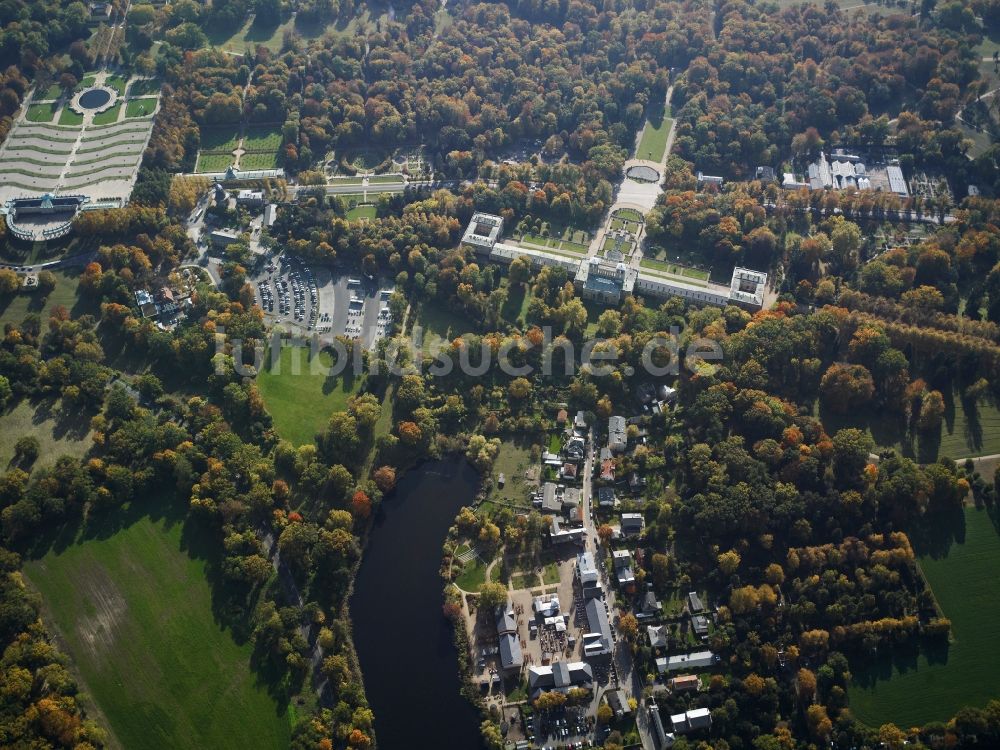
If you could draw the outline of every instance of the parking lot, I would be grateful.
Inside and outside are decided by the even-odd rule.
[[[369,349],[391,332],[392,320],[389,303],[393,290],[392,284],[381,284],[376,281],[349,274],[337,273],[325,267],[312,268],[287,255],[280,255],[268,261],[253,281],[258,303],[264,312],[267,322],[309,331],[361,341],[362,348]]]

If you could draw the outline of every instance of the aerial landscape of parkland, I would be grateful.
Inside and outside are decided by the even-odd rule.
[[[0,0],[0,750],[1000,750],[1000,0]]]

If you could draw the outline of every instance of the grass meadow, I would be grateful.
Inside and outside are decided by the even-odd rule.
[[[347,211],[346,218],[353,221],[362,219],[373,220],[377,217],[377,210],[376,206],[369,204],[361,204]]]
[[[1000,541],[996,521],[987,510],[968,509],[954,511],[948,516],[929,519],[911,535],[920,565],[944,613],[952,622],[952,643],[905,650],[853,667],[853,683],[849,692],[851,709],[859,719],[873,726],[892,721],[902,728],[936,720],[946,721],[965,705],[982,706],[1000,693],[1000,652],[995,648],[1000,635],[1000,582],[994,574],[1000,559]]]
[[[30,105],[26,114],[26,119],[31,122],[50,122],[53,120],[58,107],[58,102],[35,104]]]
[[[59,457],[66,455],[76,458],[82,458],[91,446],[89,419],[61,410],[57,402],[50,401],[34,402],[22,400],[0,416],[0,468],[5,470],[12,465],[17,440],[24,436],[32,436],[39,440],[39,456],[32,468],[40,468],[53,465]]]
[[[190,553],[202,546],[180,521],[144,516],[84,540],[76,540],[24,565],[26,577],[43,594],[45,616],[55,627],[84,684],[84,691],[105,716],[119,746],[134,749],[213,747],[270,748],[288,745],[291,721],[251,669],[251,643],[237,643],[213,615],[213,593],[206,577],[207,561]]]
[[[932,462],[943,456],[956,460],[1000,453],[1000,408],[993,400],[985,399],[976,406],[963,401],[956,391],[943,391],[946,409],[940,434],[931,436],[910,436],[899,420],[889,415],[875,413],[840,415],[821,409],[822,418],[830,434],[844,427],[857,427],[869,431],[878,446],[893,449],[922,463]]]
[[[58,270],[53,272],[57,280],[56,286],[46,298],[36,292],[21,292],[12,296],[0,297],[0,325],[8,323],[21,324],[30,313],[37,313],[45,325],[55,306],[62,306],[71,311],[74,317],[87,313],[99,314],[98,306],[78,298],[79,274],[83,269],[69,269],[68,271]],[[35,263],[42,257],[32,253],[25,258],[9,258],[11,262]]]
[[[663,157],[672,121],[667,114],[661,104],[650,111],[636,151],[636,158],[659,162]]]
[[[156,97],[148,97],[129,100],[126,106],[126,118],[146,117],[153,113],[157,105],[157,101]]]
[[[325,427],[332,413],[346,409],[348,398],[360,388],[361,382],[360,378],[346,379],[342,375],[332,379],[324,374],[310,374],[309,348],[285,346],[281,351],[278,368],[272,369],[270,365],[270,355],[258,376],[258,386],[279,436],[297,445],[312,444],[316,434]],[[333,356],[324,350],[319,355],[322,364],[326,370],[333,365]],[[293,371],[293,365],[297,357],[297,375]]]
[[[423,342],[423,353],[429,354],[437,351],[444,345],[461,335],[475,331],[475,326],[470,324],[469,319],[453,313],[441,306],[432,302],[426,302],[421,306],[416,324],[422,328]]]
[[[199,152],[195,172],[224,172],[228,167],[232,165],[234,160],[233,156],[229,153],[217,152],[219,153],[207,152]]]

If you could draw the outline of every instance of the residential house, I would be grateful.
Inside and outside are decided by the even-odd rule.
[[[586,529],[579,525],[575,526],[568,525],[564,526],[562,520],[557,516],[552,517],[552,523],[549,534],[552,544],[573,543],[581,544],[585,542],[586,536]]]
[[[586,444],[585,438],[573,435],[566,443],[563,448],[564,453],[567,461],[579,464],[585,460]]]
[[[724,181],[722,176],[706,175],[699,171],[696,175],[698,185],[701,186],[708,185],[721,186]]]
[[[623,513],[621,516],[621,533],[623,537],[631,537],[640,535],[644,528],[644,519],[641,513]]]
[[[534,501],[534,505],[544,514],[559,514],[562,510],[562,493],[554,482],[547,482],[543,484],[540,492],[536,493]]]
[[[561,467],[562,461],[559,455],[545,450],[542,455],[542,461],[544,465],[551,466],[555,468]]]
[[[658,626],[647,626],[647,637],[652,648],[666,648],[669,642],[669,629],[667,625],[662,625]]]
[[[670,403],[677,399],[677,393],[676,389],[665,385],[660,385],[657,390],[657,394],[658,398],[661,402]]]
[[[673,732],[681,734],[700,729],[706,729],[710,728],[712,723],[710,710],[706,708],[691,709],[681,714],[670,715]]]
[[[639,494],[644,490],[647,484],[645,477],[640,476],[637,472],[633,471],[629,475],[627,480],[630,491],[634,494]]]
[[[576,687],[590,689],[594,682],[592,667],[584,662],[572,662],[558,661],[548,665],[532,665],[528,667],[528,685],[530,696],[534,699],[543,692],[552,691],[566,693],[572,688]]]
[[[755,176],[756,179],[763,182],[773,182],[777,181],[777,175],[775,169],[770,166],[765,165],[756,167]]]
[[[600,597],[602,594],[602,587],[599,578],[599,574],[597,569],[591,552],[585,551],[577,555],[576,571],[581,587],[584,598],[588,598]]]
[[[599,478],[603,481],[608,482],[614,482],[615,478],[615,462],[611,459],[606,459],[601,461]]]
[[[598,503],[599,507],[615,507],[617,503],[614,488],[609,486],[599,487],[597,492],[598,496]]]
[[[585,414],[583,411],[578,411],[575,416],[573,425],[575,430],[580,431],[581,434],[585,434],[587,430],[587,424]]]
[[[137,289],[134,293],[135,299],[143,317],[155,317],[157,314],[157,308],[149,291],[144,289]]]
[[[709,631],[708,619],[703,615],[693,615],[691,619],[693,632],[700,638],[706,638]]]
[[[705,669],[715,665],[715,655],[709,650],[703,651],[693,652],[675,655],[656,660],[657,669],[659,673],[671,672],[692,669]]]
[[[700,686],[698,675],[688,674],[686,675],[679,675],[668,681],[668,685],[673,692],[684,692],[697,691]]]
[[[705,609],[700,597],[697,592],[692,591],[688,593],[687,600],[688,611],[693,615],[700,613]]]
[[[568,420],[568,412],[564,407],[558,410],[556,417],[556,423],[561,426],[565,425]]]
[[[270,203],[265,206],[263,214],[263,226],[269,228],[273,226],[276,220],[277,212],[277,205],[273,203]]]
[[[576,509],[580,506],[582,494],[580,489],[572,487],[566,487],[562,493],[561,506],[564,511],[571,511]]]
[[[632,567],[632,560],[631,553],[627,550],[615,550],[613,553],[613,563],[616,577],[619,587],[627,591],[634,589],[635,585],[635,578]]]
[[[661,605],[651,587],[648,587],[642,603],[641,610],[635,615],[640,619],[646,619],[658,617],[662,614],[662,610]]]
[[[627,444],[626,419],[621,416],[611,416],[608,422],[608,446],[612,452],[619,453],[625,451]]]
[[[565,479],[576,480],[578,471],[578,467],[576,464],[567,462],[568,463],[564,463],[560,471],[561,477]]]

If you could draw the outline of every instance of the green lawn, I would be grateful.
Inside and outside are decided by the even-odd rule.
[[[133,99],[128,102],[126,108],[126,118],[130,118],[143,117],[151,115],[155,109],[157,104],[157,99],[154,97],[146,97],[148,98]]]
[[[614,217],[628,221],[644,222],[644,216],[640,211],[630,208],[622,208],[614,212]]]
[[[455,582],[461,589],[471,592],[478,592],[482,584],[486,582],[486,572],[487,564],[482,563],[477,556],[466,563]]]
[[[423,350],[425,354],[435,351],[444,343],[450,342],[460,335],[471,332],[474,327],[467,317],[456,315],[438,304],[431,302],[425,302],[421,308],[415,325],[422,327],[423,341]]]
[[[662,275],[675,277],[680,279],[689,283],[706,285],[710,278],[710,272],[705,270],[691,268],[677,264],[657,260],[652,258],[645,257],[640,260],[641,267]]]
[[[665,114],[662,104],[650,110],[636,152],[636,158],[650,160],[656,162],[662,161],[672,120]]]
[[[143,79],[134,81],[129,88],[128,94],[133,97],[157,94],[161,91],[162,83],[159,79],[154,78],[152,79]]]
[[[403,180],[402,176],[397,174],[387,174],[385,175],[374,175],[369,178],[369,184],[385,184],[398,183]]]
[[[944,393],[946,408],[940,434],[932,436],[919,435],[911,440],[907,436],[904,424],[891,415],[876,413],[841,415],[822,410],[824,422],[830,434],[843,427],[858,427],[867,430],[873,437],[878,446],[895,449],[901,453],[923,463],[932,462],[944,456],[954,459],[959,459],[1000,453],[1000,408],[993,400],[985,399],[975,406],[963,402],[956,391]]]
[[[360,171],[369,171],[375,169],[389,155],[385,150],[376,148],[357,148],[349,151],[346,156],[347,161]]]
[[[51,84],[46,90],[37,97],[39,99],[58,99],[63,93],[63,88],[58,84]]]
[[[277,153],[245,153],[240,160],[240,167],[243,170],[260,169],[274,169],[280,166],[280,155]]]
[[[346,216],[350,221],[362,219],[374,220],[377,216],[377,211],[376,206],[368,204],[363,204],[349,210]]]
[[[95,84],[96,80],[96,74],[87,74],[78,84],[75,89],[75,91],[81,91],[91,87]]]
[[[243,142],[243,148],[248,151],[263,151],[276,152],[281,148],[282,142],[282,132],[280,127],[260,126],[252,126],[247,128]]]
[[[83,115],[76,113],[67,106],[63,108],[59,118],[58,124],[62,125],[75,126],[81,125],[83,122]]]
[[[239,143],[239,129],[236,127],[202,128],[200,135],[200,146],[203,151],[226,151],[230,152],[235,150]]]
[[[514,441],[506,438],[502,443],[492,470],[494,482],[500,473],[505,473],[505,484],[502,489],[495,485],[490,497],[497,500],[502,500],[522,505],[530,505],[529,492],[533,487],[525,480],[525,472],[533,466],[537,466],[536,462],[532,462],[530,451],[530,441],[524,440]]]
[[[357,392],[361,384],[360,378],[346,380],[342,375],[332,379],[324,372],[312,373],[308,347],[296,347],[284,346],[276,369],[270,369],[270,355],[258,377],[258,386],[279,435],[297,445],[312,444],[315,434],[324,428],[333,412],[345,410],[348,397]],[[333,364],[333,356],[324,350],[319,356],[323,371],[328,370]],[[293,365],[297,356],[298,361],[294,372]]]
[[[86,313],[99,314],[97,307],[93,304],[79,299],[77,295],[80,268],[64,271],[58,270],[53,272],[57,280],[56,286],[48,296],[44,297],[36,292],[21,292],[11,296],[0,297],[0,326],[7,323],[19,324],[31,313],[37,313],[45,324],[56,306],[60,305],[70,310],[74,317]],[[5,256],[6,259],[20,263],[34,263],[42,259],[42,255],[33,251],[27,256]]]
[[[228,153],[212,153],[200,152],[198,156],[195,172],[224,172],[227,168],[233,164],[234,159],[232,155]]]
[[[33,436],[38,439],[40,447],[39,457],[33,465],[34,468],[52,465],[60,456],[67,455],[80,459],[91,446],[89,421],[71,411],[63,412],[58,402],[47,401],[34,403],[23,400],[0,417],[0,470],[5,471],[14,457],[14,445],[21,436]]]
[[[557,563],[552,562],[545,565],[542,574],[543,584],[548,585],[559,583],[560,579],[559,567]]]
[[[215,747],[270,748],[288,745],[291,727],[287,713],[277,705],[250,666],[252,648],[249,643],[238,644],[214,617],[213,593],[206,579],[206,559],[189,555],[192,547],[211,547],[198,541],[198,532],[189,535],[181,522],[162,518],[155,521],[146,516],[111,534],[75,543],[24,565],[27,578],[43,594],[48,616],[65,644],[89,694],[107,719],[119,745],[132,749]]]
[[[627,256],[631,254],[634,244],[632,241],[626,238],[622,240],[618,237],[609,235],[605,237],[602,250],[602,254],[606,255],[611,251],[616,249],[624,255]]]
[[[233,52],[241,53],[256,46],[261,45],[275,51],[280,49],[285,24],[272,25],[261,23],[256,23],[253,15],[249,15],[244,24],[228,35],[223,32],[208,33],[209,44]]]
[[[42,104],[34,104],[30,105],[26,114],[26,120],[33,122],[51,122],[54,118],[58,106],[56,102]]]
[[[124,95],[127,82],[127,78],[117,75],[107,76],[105,80],[105,86],[112,88],[117,92],[120,97]]]
[[[946,617],[952,621],[953,641],[947,647],[943,644],[885,657],[853,667],[854,680],[849,693],[852,710],[859,719],[876,727],[889,720],[904,728],[934,720],[946,721],[962,706],[982,706],[1000,693],[1000,651],[995,647],[1000,634],[1000,581],[994,573],[1000,560],[1000,540],[995,523],[987,511],[971,509],[956,511],[949,517],[927,520],[923,532],[913,532],[913,541],[922,568]]]
[[[108,125],[117,122],[121,113],[122,107],[120,103],[103,112],[93,116],[93,125]]]

